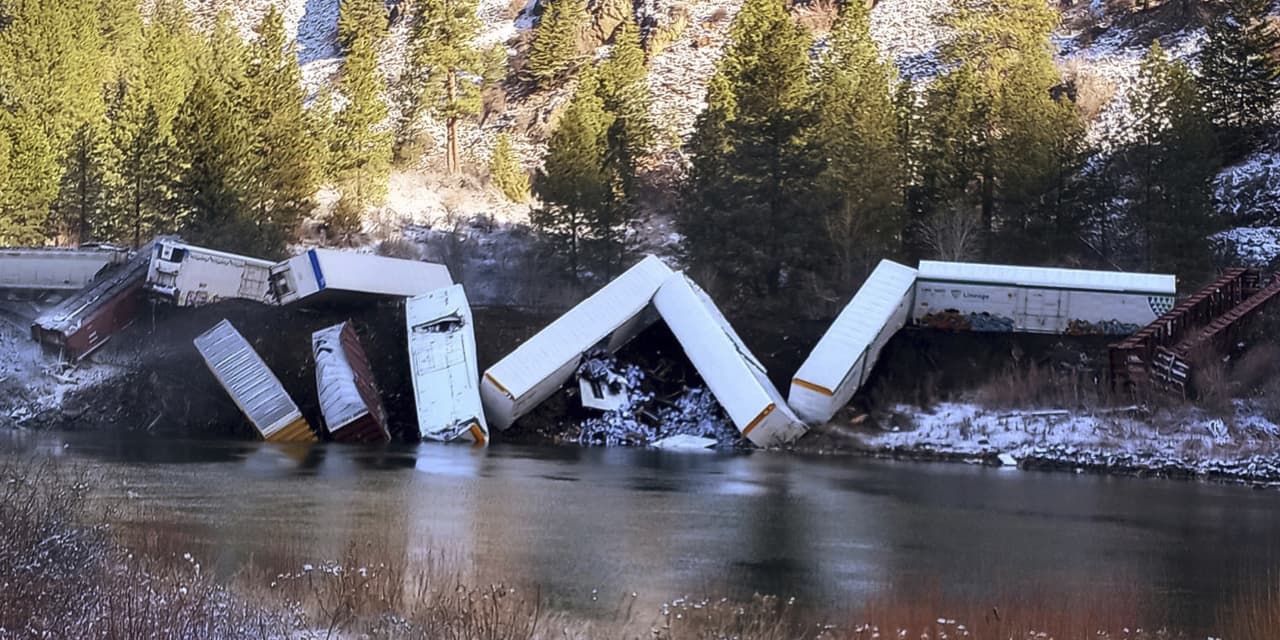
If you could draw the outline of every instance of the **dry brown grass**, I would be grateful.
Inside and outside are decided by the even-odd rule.
[[[797,22],[808,29],[815,35],[821,35],[830,33],[839,17],[840,7],[840,0],[806,0],[796,2],[792,7],[792,12]]]
[[[1011,365],[1002,372],[992,377],[976,392],[979,402],[988,407],[998,409],[1009,409],[1030,407],[1071,409],[1095,407],[1102,404],[1100,386],[1094,381],[1091,372],[1062,367],[1043,366],[1033,362],[1025,365]]]
[[[1114,97],[1118,88],[1117,84],[1105,76],[1086,66],[1076,59],[1072,59],[1067,65],[1063,72],[1064,80],[1071,86],[1075,103],[1085,121],[1095,120]]]

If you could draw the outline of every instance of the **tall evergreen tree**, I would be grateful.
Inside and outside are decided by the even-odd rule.
[[[246,103],[252,135],[250,141],[249,203],[263,246],[271,252],[279,252],[291,237],[302,217],[314,209],[313,197],[318,186],[317,146],[308,129],[308,115],[303,105],[305,97],[294,44],[286,39],[282,15],[272,6],[257,29],[257,38],[249,50],[245,89]]]
[[[845,295],[874,265],[875,259],[896,253],[904,223],[905,145],[900,138],[899,105],[895,102],[894,83],[898,74],[891,62],[882,61],[870,33],[870,12],[864,3],[854,2],[845,6],[832,34],[821,64],[819,90],[814,105],[818,117],[813,136],[826,165],[817,183],[829,201],[825,224],[835,256],[833,274],[835,289]]]
[[[230,250],[256,252],[261,249],[256,231],[247,216],[248,174],[252,171],[250,123],[243,95],[245,83],[245,46],[224,12],[219,18],[200,53],[194,84],[179,113],[175,126],[181,157],[181,169],[176,186],[176,202],[185,236],[196,242]]]
[[[1228,11],[1209,25],[1206,42],[1200,52],[1202,85],[1213,122],[1224,134],[1225,140],[1236,154],[1241,153],[1247,138],[1275,117],[1276,101],[1280,94],[1280,65],[1273,56],[1280,47],[1280,35],[1266,17],[1272,3],[1268,0],[1232,0]]]
[[[427,108],[432,115],[444,121],[446,128],[446,167],[451,174],[459,169],[458,126],[461,120],[478,114],[481,108],[480,87],[476,79],[483,76],[485,61],[481,51],[475,47],[474,41],[480,30],[476,0],[420,0],[411,43],[410,66],[417,70],[413,75],[421,79],[418,99],[414,103]]]
[[[610,242],[612,234],[608,231],[613,221],[615,177],[611,175],[608,160],[608,136],[614,117],[606,111],[599,95],[598,80],[592,72],[586,72],[582,78],[550,139],[543,167],[535,176],[532,188],[542,204],[533,212],[532,221],[548,238],[557,252],[565,256],[575,280],[597,246],[594,241]],[[605,246],[605,253],[613,248]]]
[[[567,79],[580,62],[581,54],[578,47],[579,35],[588,18],[585,0],[549,0],[544,7],[524,69],[525,76],[538,88],[543,89],[557,86]]]
[[[1078,158],[1084,128],[1078,112],[1068,100],[1053,98],[1053,89],[1062,81],[1053,61],[1050,37],[1058,16],[1043,0],[960,0],[944,20],[956,36],[941,49],[941,60],[952,69],[931,86],[924,109],[923,192],[931,207],[943,211],[956,208],[945,203],[968,199],[977,205],[985,232],[1004,234],[1007,240],[995,246],[1014,249],[1014,254],[1000,256],[1007,259],[1030,259],[1071,240],[1079,224],[1066,207],[1044,206],[1045,201],[1055,202]]]
[[[1130,98],[1130,107],[1139,119],[1137,143],[1126,154],[1126,175],[1131,176],[1129,199],[1131,213],[1144,234],[1145,268],[1161,271],[1173,271],[1186,283],[1194,284],[1211,270],[1211,251],[1208,238],[1218,227],[1212,201],[1212,182],[1219,164],[1214,133],[1200,87],[1186,64],[1171,60],[1156,41],[1141,62],[1138,84]]]
[[[363,38],[371,39],[371,46],[375,50],[387,33],[388,29],[388,15],[385,0],[340,0],[337,30],[339,43],[344,54],[349,54],[356,40]]]
[[[781,0],[747,0],[730,28],[730,42],[709,84],[706,109],[699,115],[689,145],[693,160],[684,190],[685,204],[677,219],[685,238],[690,261],[740,287],[740,292],[758,295],[777,292],[800,271],[812,267],[824,236],[813,201],[812,186],[820,167],[812,148],[810,101],[813,95],[809,74],[809,32],[791,20]]]
[[[610,159],[618,165],[616,170],[621,179],[620,190],[629,200],[635,197],[635,178],[639,161],[654,144],[655,132],[650,115],[652,96],[647,83],[648,78],[644,52],[641,46],[638,27],[633,20],[628,19],[617,34],[609,54],[599,67],[600,92],[605,109],[615,116],[610,131]]]
[[[384,127],[388,111],[382,97],[386,84],[378,70],[373,35],[356,36],[342,67],[342,74],[336,88],[346,101],[335,118],[333,149],[334,175],[347,201],[348,211],[358,213],[366,207],[381,204],[385,199],[392,152],[392,133]]]
[[[14,114],[0,108],[0,152],[5,152],[6,160],[0,160],[0,169],[6,169],[0,176],[4,179],[0,187],[0,244],[13,246],[40,245],[46,236],[45,227],[51,204],[58,191],[58,180],[61,173],[59,157],[41,124],[42,115],[19,108]]]

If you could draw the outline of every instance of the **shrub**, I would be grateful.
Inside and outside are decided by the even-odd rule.
[[[520,165],[519,161],[514,152],[508,135],[504,133],[499,136],[495,144],[491,157],[489,169],[492,180],[506,198],[513,202],[522,203],[528,201],[530,194],[530,183],[529,176]]]

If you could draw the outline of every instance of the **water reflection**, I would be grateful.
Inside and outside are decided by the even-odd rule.
[[[127,537],[153,548],[192,553],[225,576],[250,567],[283,569],[340,558],[351,545],[413,562],[447,560],[467,581],[537,584],[553,605],[607,617],[632,590],[638,592],[641,611],[680,595],[712,593],[744,598],[756,592],[794,596],[815,606],[848,609],[872,597],[911,599],[933,592],[955,601],[987,603],[1012,593],[1037,593],[1063,603],[1102,591],[1143,591],[1141,606],[1168,613],[1189,624],[1209,624],[1216,606],[1280,569],[1280,496],[1232,486],[1063,474],[1013,473],[954,465],[922,465],[761,454],[737,455],[608,449],[441,446],[291,446],[238,442],[182,441],[18,432],[0,434],[0,448],[13,457],[66,457],[108,472],[102,495],[123,498],[132,507],[121,527]]]

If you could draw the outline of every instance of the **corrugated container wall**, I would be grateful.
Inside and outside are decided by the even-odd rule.
[[[259,355],[229,321],[225,319],[194,340],[194,344],[212,373],[244,414],[265,440],[278,442],[315,440],[315,436],[296,405]]]

